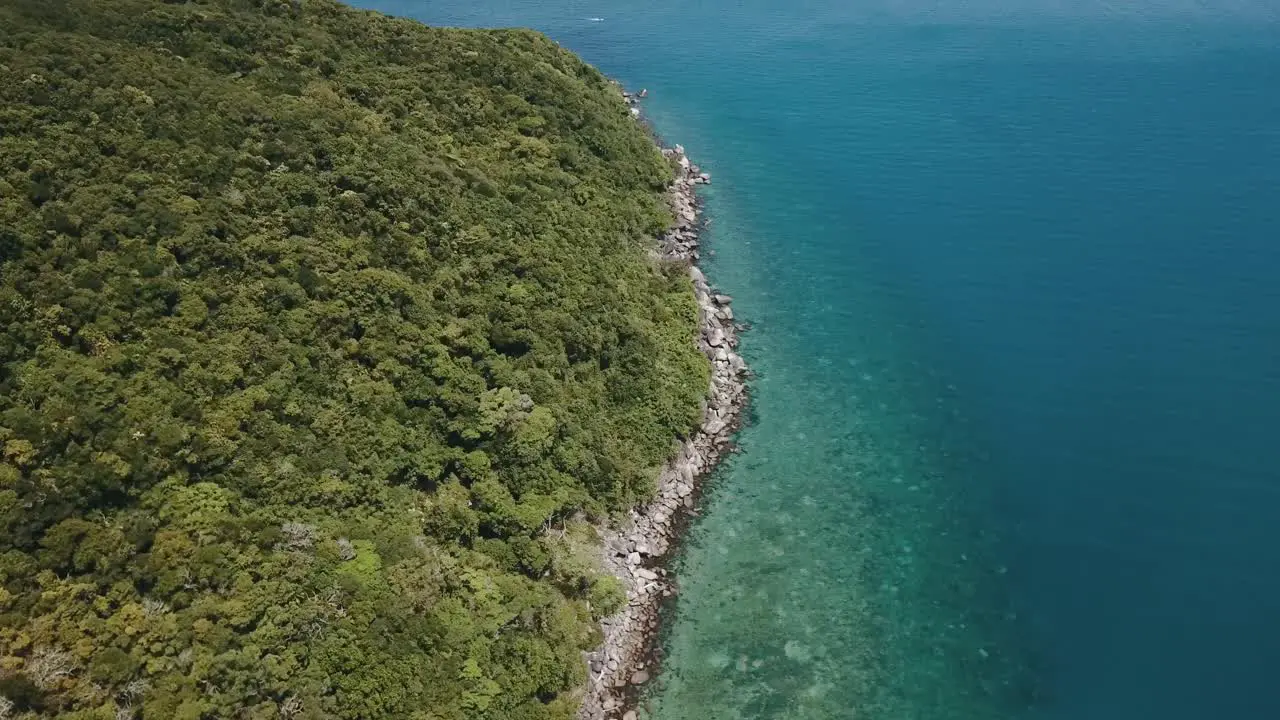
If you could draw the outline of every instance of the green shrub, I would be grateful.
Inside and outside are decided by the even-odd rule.
[[[583,671],[579,653],[599,638],[590,620],[621,600],[620,589],[546,533],[577,513],[600,516],[646,497],[674,438],[694,426],[707,366],[693,345],[697,311],[680,268],[655,269],[645,258],[650,236],[668,220],[660,194],[671,172],[602,75],[536,32],[436,29],[319,0],[0,0],[0,464],[0,689],[17,717],[111,718],[124,707],[143,718],[566,718]]]

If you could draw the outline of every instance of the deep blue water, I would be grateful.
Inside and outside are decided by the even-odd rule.
[[[744,350],[756,371],[756,422],[741,438],[745,453],[724,469],[677,565],[683,588],[667,622],[667,664],[647,707],[660,720],[739,718],[1042,718],[1084,720],[1280,718],[1280,443],[1280,2],[1247,2],[852,2],[848,0],[529,0],[462,2],[375,0],[363,4],[435,24],[537,27],[630,86],[650,89],[646,111],[662,135],[682,143],[716,178],[709,199],[712,280],[735,296],[738,313],[755,324]]]

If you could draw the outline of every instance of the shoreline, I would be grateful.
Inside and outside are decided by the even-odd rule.
[[[660,471],[654,500],[630,510],[626,519],[601,528],[603,569],[618,578],[627,590],[627,603],[621,611],[601,621],[604,639],[598,649],[586,654],[588,682],[577,720],[635,720],[638,693],[657,671],[654,645],[659,627],[659,612],[663,601],[676,593],[674,577],[661,566],[667,555],[678,543],[687,517],[693,514],[702,481],[732,449],[732,435],[740,428],[747,399],[748,366],[737,352],[739,326],[733,321],[732,297],[714,292],[699,264],[701,202],[695,188],[710,182],[710,177],[688,159],[682,146],[665,147],[646,123],[664,157],[675,163],[675,178],[666,192],[675,223],[658,238],[657,258],[687,264],[698,306],[698,345],[711,364],[712,373],[700,425]],[[644,123],[634,95],[618,89],[637,121]]]

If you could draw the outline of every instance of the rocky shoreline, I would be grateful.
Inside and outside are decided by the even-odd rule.
[[[640,687],[649,681],[653,668],[652,648],[658,625],[658,612],[663,599],[675,593],[674,581],[661,566],[661,561],[676,542],[681,519],[693,511],[701,478],[711,471],[722,456],[732,450],[731,437],[740,424],[747,397],[745,380],[749,372],[737,350],[739,326],[735,322],[729,296],[714,292],[699,267],[700,204],[695,188],[710,181],[710,176],[690,162],[681,146],[661,149],[677,170],[668,194],[675,225],[659,238],[658,255],[668,261],[687,263],[699,306],[700,348],[712,363],[712,375],[700,427],[660,472],[655,500],[631,510],[625,521],[602,529],[604,569],[620,578],[627,591],[627,603],[620,612],[602,621],[603,645],[587,655],[589,678],[585,698],[578,714],[579,720],[635,720],[634,704]],[[645,94],[622,93],[634,116],[640,117],[637,99]]]

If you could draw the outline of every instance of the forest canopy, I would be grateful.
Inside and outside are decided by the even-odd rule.
[[[591,527],[573,518],[601,517],[646,497],[675,439],[694,427],[709,375],[694,342],[697,311],[686,274],[652,259],[650,238],[670,221],[661,197],[671,171],[604,76],[536,32],[440,29],[318,0],[0,0],[0,718],[294,719],[535,720],[572,717],[585,671],[580,652],[599,641],[595,620],[621,602],[619,584],[597,574]]]

